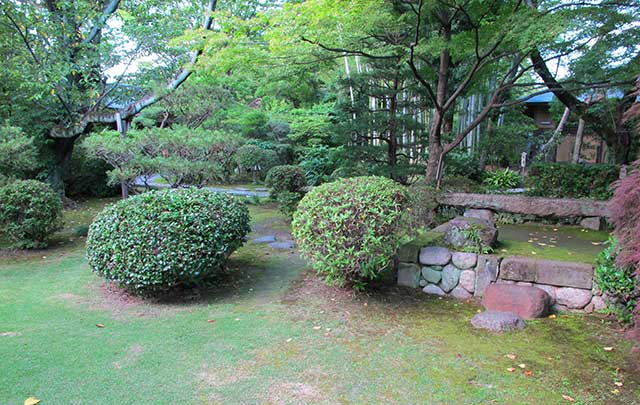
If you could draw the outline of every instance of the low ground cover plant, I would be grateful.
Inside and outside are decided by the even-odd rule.
[[[146,193],[119,202],[104,209],[96,218],[90,228],[87,243],[87,255],[89,263],[95,273],[128,289],[140,293],[163,291],[181,285],[197,285],[223,272],[228,257],[242,244],[250,230],[248,210],[244,204],[227,195],[215,193],[204,189],[189,188]]]
[[[47,238],[61,226],[62,202],[58,195],[45,183],[34,180],[19,180],[0,188],[0,232],[12,241],[12,247],[28,249],[37,248],[43,248],[47,246]]]
[[[627,323],[631,322],[633,318],[633,310],[636,306],[638,295],[638,280],[632,267],[628,265],[624,265],[620,266],[616,264],[616,259],[620,252],[620,248],[617,238],[613,237],[608,240],[608,246],[598,255],[597,264],[595,271],[595,282],[601,292],[605,294],[609,312],[617,317],[620,322]]]
[[[485,173],[483,181],[488,190],[493,191],[511,189],[520,186],[522,180],[520,174],[508,168],[506,168],[502,170],[490,171]]]
[[[362,289],[367,281],[376,279],[390,264],[399,243],[401,225],[408,199],[404,188],[390,179],[372,176],[343,179],[316,187],[303,198],[299,205],[292,222],[293,234],[304,257],[310,260],[314,269],[323,276],[328,283],[341,286],[348,285]]]

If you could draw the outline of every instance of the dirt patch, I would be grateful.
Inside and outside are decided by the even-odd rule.
[[[303,403],[316,402],[322,399],[321,393],[314,386],[299,382],[287,382],[273,385],[269,388],[267,401],[270,403]]]
[[[302,273],[298,279],[292,283],[282,299],[283,303],[292,305],[302,301],[303,302],[312,298],[326,301],[330,305],[335,305],[340,302],[347,301],[353,301],[357,295],[354,291],[349,289],[329,286],[324,283],[313,271],[309,270]]]

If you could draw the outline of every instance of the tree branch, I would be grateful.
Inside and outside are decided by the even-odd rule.
[[[92,43],[104,26],[111,15],[116,11],[119,6],[120,0],[111,0],[107,5],[103,11],[101,16],[95,24],[91,29],[87,37],[83,39],[82,44],[87,44]]]

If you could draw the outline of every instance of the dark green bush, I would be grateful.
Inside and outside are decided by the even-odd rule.
[[[429,229],[434,225],[438,204],[437,200],[438,192],[433,186],[427,183],[424,179],[421,179],[414,183],[407,188],[409,202],[408,207],[408,214],[406,220],[407,233],[411,234],[419,231],[423,229]]]
[[[366,281],[376,279],[384,269],[388,268],[399,244],[400,234],[399,230],[408,200],[405,189],[390,179],[379,177],[355,177],[324,184],[313,189],[302,199],[294,216],[292,224],[294,237],[303,255],[311,261],[314,268],[318,273],[324,275],[328,283],[342,286],[347,284],[360,289]]]
[[[144,293],[164,290],[180,285],[195,285],[221,272],[229,255],[242,245],[249,230],[249,215],[246,206],[229,196],[201,189],[191,189],[167,190],[142,194],[117,203],[104,209],[97,217],[90,228],[87,243],[88,260],[94,272],[133,291]]]
[[[283,165],[271,168],[267,174],[266,181],[267,188],[269,186],[272,198],[276,198],[282,192],[300,192],[306,184],[305,174],[301,167],[292,165]]]
[[[598,255],[597,264],[595,271],[595,282],[599,290],[605,295],[609,313],[614,314],[622,323],[628,323],[632,321],[633,317],[633,310],[636,304],[638,296],[638,280],[632,267],[622,268],[616,264],[616,258],[620,251],[617,239],[613,237],[608,240],[608,246]]]
[[[529,195],[557,198],[588,198],[606,200],[612,197],[611,184],[619,178],[619,166],[610,164],[603,164],[587,165],[567,163],[537,163],[530,167],[527,179],[527,184],[530,188]]]
[[[57,194],[47,184],[34,180],[19,180],[0,188],[0,232],[13,241],[13,246],[20,248],[41,248],[46,247],[46,238],[60,227],[61,223],[62,202]]]
[[[276,166],[269,170],[266,180],[266,184],[270,189],[270,197],[278,202],[280,206],[280,211],[287,216],[291,217],[295,211],[299,202],[304,194],[303,189],[306,183],[304,171],[299,166],[289,165],[284,165],[280,166]]]
[[[65,195],[72,197],[106,197],[118,195],[120,186],[109,184],[108,172],[113,169],[106,162],[91,155],[82,147],[79,147],[74,150],[68,172],[64,179],[65,187]]]

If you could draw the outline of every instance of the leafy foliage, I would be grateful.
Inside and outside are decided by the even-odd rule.
[[[610,216],[610,220],[613,224],[620,244],[621,250],[617,260],[620,267],[631,266],[640,274],[640,166],[640,162],[636,162],[632,171],[627,176],[615,183],[614,190],[614,195],[609,204]]]
[[[427,183],[424,179],[420,180],[407,187],[408,205],[408,209],[407,222],[405,226],[407,233],[412,234],[418,233],[421,230],[428,229],[433,226],[436,215],[436,210],[439,205],[437,201],[438,191],[431,185]]]
[[[616,264],[616,260],[620,252],[620,247],[616,238],[609,238],[608,245],[598,256],[595,272],[595,282],[597,286],[602,293],[606,294],[608,307],[609,311],[617,317],[622,322],[627,323],[631,322],[639,293],[637,289],[638,285],[638,280],[632,267],[627,265],[621,267]]]
[[[90,228],[87,243],[87,257],[94,272],[135,292],[146,293],[164,290],[181,285],[199,284],[223,271],[227,259],[243,242],[250,229],[248,211],[245,205],[229,196],[200,189],[191,188],[146,193],[119,202],[104,209],[96,218]]]
[[[71,197],[107,197],[117,195],[118,191],[117,187],[110,183],[108,172],[112,169],[106,162],[88,153],[86,149],[82,145],[78,145],[74,150],[70,164],[70,168],[64,179],[65,185],[65,194]]]
[[[34,180],[19,180],[0,188],[0,232],[11,239],[15,247],[28,249],[47,247],[46,239],[61,226],[62,203],[59,197],[47,184]]]
[[[27,173],[36,169],[39,164],[37,158],[37,149],[34,142],[34,138],[26,135],[21,128],[8,125],[0,126],[0,184],[4,182],[8,182],[12,179],[23,177]]]
[[[290,217],[292,216],[296,209],[298,204],[304,193],[303,189],[306,184],[303,170],[299,166],[289,165],[284,165],[271,168],[268,173],[266,179],[266,184],[270,189],[270,194],[271,198],[277,201],[280,205],[281,212]]]
[[[490,172],[486,172],[483,182],[490,190],[504,190],[514,188],[520,185],[522,180],[520,175],[516,172],[509,169],[508,167],[503,170],[499,170]]]
[[[566,163],[536,163],[530,167],[528,176],[526,180],[530,189],[529,194],[536,196],[559,198],[577,198],[608,199],[612,196],[611,185],[619,178],[619,166],[609,164],[586,165]]]
[[[303,255],[311,261],[314,269],[323,276],[328,283],[339,285],[350,285],[361,289],[367,281],[375,279],[390,265],[400,239],[399,230],[407,203],[406,190],[391,180],[379,177],[355,177],[324,184],[313,189],[302,199],[294,216],[292,224],[294,237]]]

